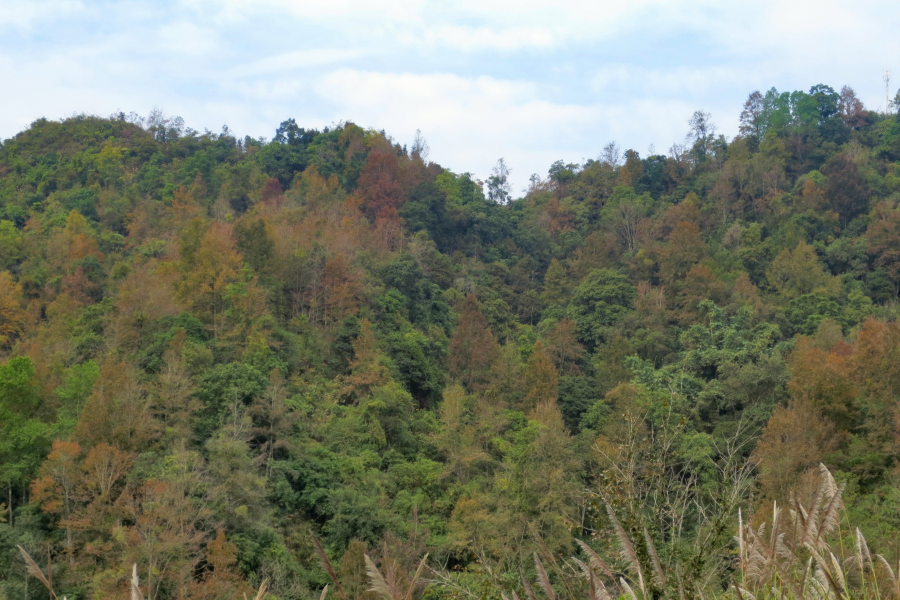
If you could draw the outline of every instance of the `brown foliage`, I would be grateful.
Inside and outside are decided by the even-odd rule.
[[[761,499],[785,501],[790,490],[795,487],[798,478],[816,467],[827,453],[835,449],[838,441],[833,423],[822,417],[813,404],[804,400],[792,400],[787,407],[776,407],[761,436],[754,451],[754,456],[759,462],[760,473],[759,478]]]
[[[383,363],[383,358],[376,342],[371,324],[367,319],[363,319],[360,324],[360,333],[353,343],[354,357],[350,365],[350,374],[343,378],[343,385],[339,394],[351,403],[355,404],[371,395],[373,390],[388,383],[390,376],[387,368]]]
[[[659,265],[660,279],[667,284],[677,284],[682,282],[688,271],[706,255],[707,247],[703,239],[698,225],[692,222],[679,221],[668,237],[666,245],[659,250]]]
[[[164,317],[178,315],[181,309],[175,298],[174,285],[178,277],[174,270],[164,268],[158,261],[152,260],[132,269],[119,286],[115,302],[116,309],[110,319],[109,332],[110,346],[121,351],[134,351],[140,342],[144,328]]]
[[[682,325],[689,325],[696,321],[699,314],[698,305],[704,300],[708,299],[720,306],[726,305],[728,300],[728,288],[706,264],[696,264],[687,272],[682,286],[683,294],[680,300],[681,310],[677,317]]]
[[[525,369],[526,388],[527,392],[523,402],[523,409],[532,410],[543,404],[555,404],[558,396],[558,372],[552,361],[545,351],[542,341],[537,341]]]
[[[841,224],[845,226],[855,217],[866,212],[868,208],[868,192],[858,166],[851,157],[843,153],[831,158],[821,170],[828,177],[828,186],[827,197],[832,207],[840,216]]]
[[[324,279],[326,314],[329,323],[336,323],[357,310],[362,299],[361,275],[352,266],[348,257],[344,252],[325,262]]]
[[[363,195],[365,213],[373,220],[379,216],[395,213],[404,201],[404,189],[397,153],[390,151],[377,150],[370,153],[359,177],[359,188]]]
[[[110,359],[101,366],[100,375],[95,384],[92,393],[88,398],[73,435],[74,439],[87,446],[93,446],[105,442],[125,451],[144,450],[159,434],[159,427],[150,410],[150,398],[144,386],[138,382],[134,369],[126,363]]]
[[[202,191],[198,184],[203,185],[203,179],[198,171],[194,184],[189,191],[182,186],[178,186],[175,190],[171,204],[168,208],[169,220],[171,231],[175,233],[180,232],[185,225],[194,219],[205,217],[205,211],[201,205],[197,195],[201,194],[205,197],[205,185]]]
[[[128,519],[132,524],[125,529],[122,557],[125,564],[136,563],[141,571],[145,598],[154,600],[164,588],[173,596],[178,597],[186,595],[192,586],[194,571],[201,557],[201,550],[204,536],[197,528],[200,521],[208,512],[185,488],[174,483],[160,480],[148,480],[136,490],[125,495],[123,506]]]
[[[868,253],[874,257],[874,266],[883,268],[887,273],[895,287],[895,291],[900,289],[900,210],[893,208],[888,202],[879,202],[874,211],[874,218],[870,223],[865,235],[865,239]]]
[[[558,372],[565,375],[579,375],[581,371],[578,365],[586,359],[586,352],[584,348],[578,341],[576,335],[575,322],[570,319],[561,319],[544,336],[545,352],[551,359]]]
[[[251,590],[237,569],[237,549],[235,545],[228,541],[223,530],[219,529],[216,537],[208,542],[205,560],[206,564],[206,569],[199,581],[192,582],[190,589],[190,598],[197,600],[240,600],[248,597]]]
[[[206,231],[195,251],[191,247],[189,252],[182,251],[182,277],[176,286],[179,298],[197,315],[212,327],[215,333],[221,327],[227,305],[227,296],[230,285],[243,281],[240,272],[243,266],[243,261],[236,249],[231,233],[231,227],[220,223],[213,223]]]
[[[855,418],[854,400],[858,391],[852,380],[850,368],[847,358],[816,348],[809,338],[802,337],[797,340],[794,350],[789,359],[792,377],[788,385],[791,396],[833,423],[841,431],[848,431],[852,428]]]
[[[451,375],[456,378],[469,390],[483,390],[488,383],[491,365],[498,356],[499,348],[486,318],[479,308],[477,300],[473,294],[468,294],[463,302],[458,319],[458,324],[451,339],[449,350],[449,366]]]
[[[0,348],[8,347],[24,330],[28,319],[27,314],[21,305],[22,288],[12,277],[8,271],[0,271]]]

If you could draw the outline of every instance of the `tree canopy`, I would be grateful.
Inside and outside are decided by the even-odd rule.
[[[127,595],[130,567],[136,563],[146,599],[237,598],[266,579],[276,598],[314,598],[331,579],[316,556],[318,541],[355,597],[366,598],[367,557],[391,572],[413,571],[426,551],[454,585],[432,586],[417,598],[524,596],[521,575],[535,573],[534,552],[557,557],[582,552],[579,541],[624,573],[610,540],[624,532],[648,573],[658,559],[698,585],[725,588],[731,571],[725,564],[739,507],[752,520],[812,486],[823,462],[846,488],[846,507],[874,547],[887,551],[900,531],[898,481],[900,314],[900,120],[865,109],[851,89],[816,85],[808,91],[752,93],[746,102],[736,139],[719,136],[707,113],[694,113],[685,143],[649,157],[611,144],[580,165],[557,160],[517,198],[509,186],[509,166],[501,159],[486,183],[428,161],[423,138],[410,152],[385,134],[347,122],[317,131],[286,119],[270,142],[185,129],[175,118],[134,123],[122,116],[40,120],[0,146],[0,498],[0,598],[44,598],[15,549],[50,558],[56,591],[74,599]],[[654,580],[647,589],[659,597],[678,591]]]

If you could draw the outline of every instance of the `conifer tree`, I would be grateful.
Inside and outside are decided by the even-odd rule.
[[[469,390],[483,390],[488,384],[491,366],[498,354],[499,348],[486,318],[479,308],[477,300],[473,294],[468,294],[463,302],[458,318],[458,323],[450,342],[449,353],[450,373],[462,383]]]

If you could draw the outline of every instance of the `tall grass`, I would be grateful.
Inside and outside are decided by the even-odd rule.
[[[843,485],[837,485],[827,467],[820,465],[820,482],[808,509],[792,494],[785,508],[773,504],[771,519],[754,530],[739,516],[738,543],[740,579],[733,587],[738,597],[748,600],[761,598],[860,599],[900,598],[897,576],[900,565],[895,569],[883,555],[871,553],[862,532],[857,528],[851,533],[854,544],[849,548],[844,548],[840,520],[843,507]]]
[[[827,468],[820,464],[818,486],[807,507],[793,493],[785,506],[774,505],[769,519],[755,528],[745,522],[739,510],[736,543],[737,556],[732,582],[705,590],[695,583],[692,589],[680,581],[673,585],[673,575],[664,569],[649,534],[644,530],[643,541],[651,559],[649,573],[645,572],[631,539],[612,510],[608,511],[624,568],[612,566],[586,543],[578,541],[583,554],[565,561],[559,560],[538,540],[540,551],[533,555],[536,576],[532,582],[522,576],[521,591],[525,600],[538,600],[539,594],[550,600],[656,600],[660,598],[728,598],[732,600],[900,600],[900,559],[893,565],[882,554],[873,554],[860,530],[841,531],[841,516],[843,509],[843,485],[838,485]],[[364,557],[370,593],[384,600],[412,600],[423,584],[428,555],[423,556],[414,573],[401,572],[400,562],[389,558],[386,546],[380,569],[368,555]],[[59,600],[53,588],[51,564],[44,572],[20,545],[29,575],[39,580],[48,590],[51,600]],[[313,536],[314,546],[340,600],[358,600],[347,596],[334,568],[318,539]],[[135,564],[129,583],[132,600],[144,600]],[[432,585],[452,587],[452,580],[437,570]],[[254,600],[265,600],[267,584],[264,580]],[[501,596],[503,600],[523,600],[515,590]],[[324,586],[319,599],[325,600],[330,586]],[[849,534],[853,544],[844,545],[845,534]]]
[[[52,581],[52,565],[48,563],[46,575],[24,548],[21,546],[17,546],[26,564],[26,568],[29,575],[37,579],[41,582],[48,591],[51,600],[59,600],[54,588]],[[144,600],[144,595],[141,589],[138,573],[137,564],[134,563],[129,583],[130,600]],[[261,584],[253,600],[265,600],[267,593],[268,583],[265,579]],[[326,587],[320,600],[325,600]],[[67,600],[64,595],[62,600]],[[248,600],[246,596],[244,600]]]
[[[754,528],[744,522],[742,513],[738,511],[738,531],[735,537],[738,555],[734,580],[728,585],[720,584],[717,589],[692,589],[670,585],[671,574],[664,573],[650,536],[645,533],[644,540],[651,557],[652,572],[645,573],[634,549],[634,544],[611,511],[610,516],[618,545],[626,566],[625,572],[616,573],[589,545],[579,541],[585,558],[571,558],[568,565],[560,567],[552,556],[544,558],[558,577],[556,589],[551,585],[543,559],[536,553],[534,558],[537,574],[535,583],[522,579],[522,589],[529,600],[537,600],[537,591],[550,600],[610,600],[623,597],[632,600],[649,600],[653,598],[729,598],[733,600],[900,600],[900,560],[893,565],[882,555],[872,553],[861,531],[857,528],[852,531],[853,544],[848,549],[844,547],[840,521],[843,508],[843,485],[838,485],[825,465],[820,465],[818,486],[808,507],[803,505],[795,495],[791,495],[786,507],[774,506],[769,520]],[[512,592],[503,600],[520,600],[518,593]],[[571,582],[573,572],[581,579],[579,587]]]

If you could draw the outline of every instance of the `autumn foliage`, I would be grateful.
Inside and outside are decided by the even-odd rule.
[[[720,596],[750,559],[733,539],[741,513],[744,551],[777,538],[758,528],[778,515],[822,515],[820,497],[840,498],[874,553],[891,554],[900,527],[900,324],[900,128],[896,116],[867,110],[851,90],[818,85],[808,91],[754,93],[748,98],[735,139],[715,135],[705,112],[693,115],[685,143],[649,157],[610,142],[584,163],[555,162],[518,194],[504,180],[505,162],[490,176],[455,173],[428,159],[421,134],[412,148],[349,122],[317,131],[284,120],[270,142],[181,129],[157,114],[151,126],[125,117],[40,120],[0,146],[0,598],[46,598],[36,568],[61,598],[143,597],[147,600],[246,598],[265,581],[272,598],[295,598],[358,598],[478,598],[577,597],[582,591],[648,598]],[[890,574],[870,565],[847,578],[854,591]],[[853,532],[827,527],[832,547],[863,548]],[[814,558],[806,545],[777,554],[792,570]],[[28,567],[18,546],[37,561]]]

